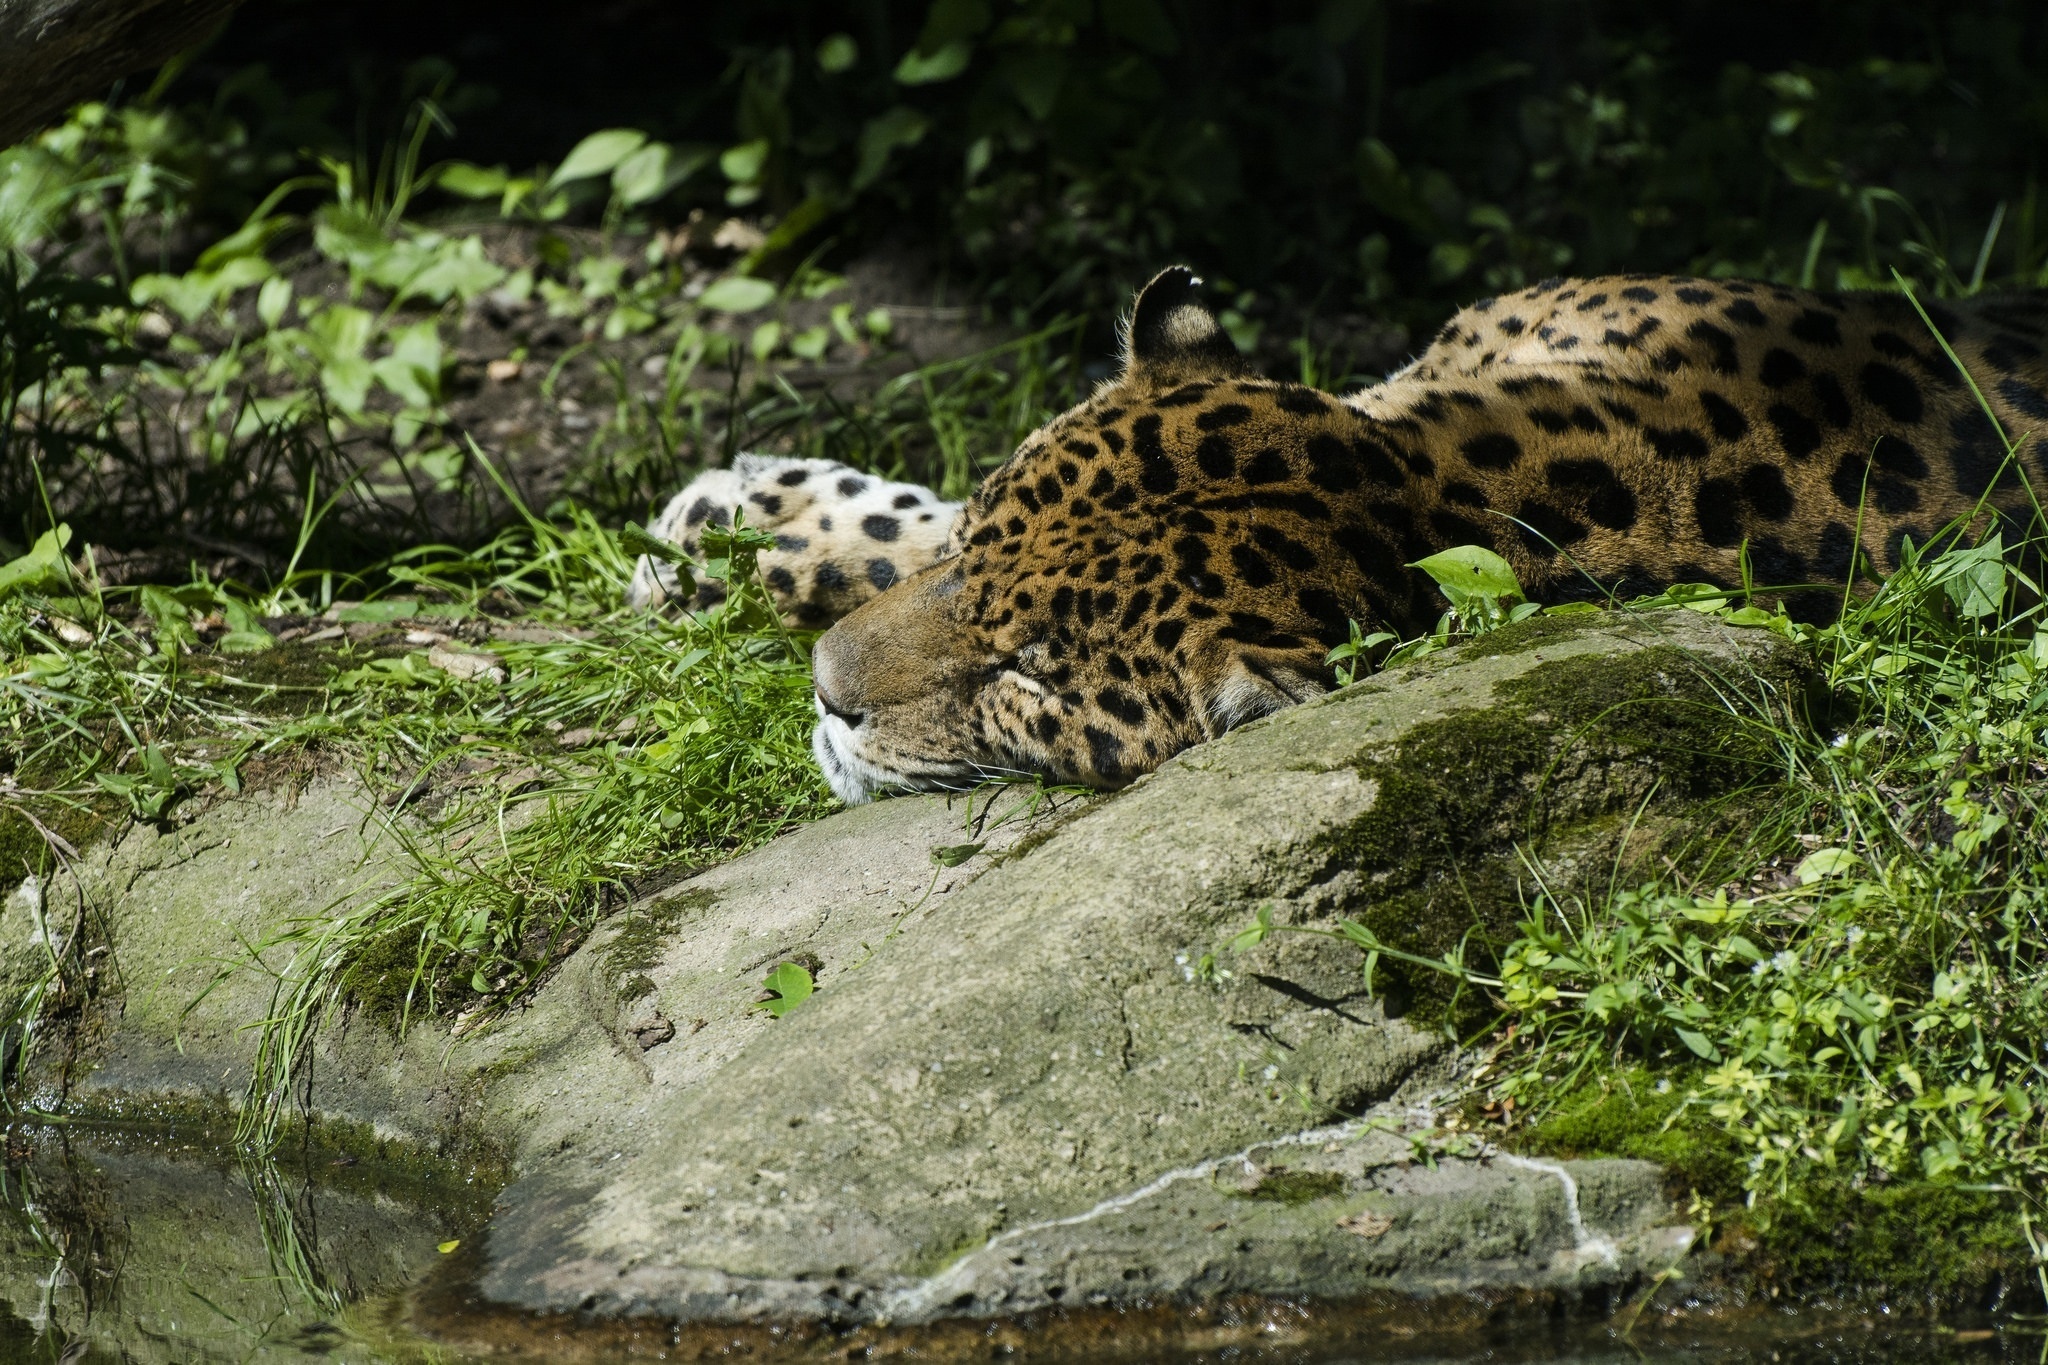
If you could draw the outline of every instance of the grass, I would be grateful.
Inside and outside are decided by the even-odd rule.
[[[1479,1006],[1467,1103],[1505,1144],[1578,1155],[1631,1155],[1664,1163],[1697,1219],[1730,1229],[1728,1246],[1787,1283],[1895,1287],[1941,1294],[2013,1275],[2037,1277],[2048,1300],[2048,1052],[2048,822],[2048,643],[2038,585],[2016,566],[2048,538],[2038,519],[2025,546],[1973,540],[1958,523],[1826,627],[1803,626],[1736,593],[1678,594],[1697,610],[1792,637],[1812,649],[1832,697],[1832,728],[1750,709],[1738,689],[1725,696],[1776,767],[1776,793],[1729,871],[1680,866],[1652,880],[1569,897],[1551,892],[1541,863],[1527,864],[1520,920],[1501,939],[1475,935],[1441,961],[1409,956],[1357,922],[1336,930],[1374,963],[1386,957],[1441,974]],[[1263,918],[1236,941],[1246,950],[1276,928]],[[1670,594],[1636,605],[1671,606]]]
[[[289,1095],[304,1044],[335,1007],[354,1001],[403,1024],[421,1012],[484,1018],[521,997],[576,945],[639,875],[728,857],[831,807],[808,753],[811,716],[807,648],[778,624],[752,560],[768,539],[741,526],[712,548],[733,591],[719,608],[670,621],[587,614],[584,637],[494,646],[507,682],[454,679],[407,654],[381,659],[335,680],[338,691],[367,690],[384,757],[404,764],[409,790],[423,789],[452,772],[466,776],[427,832],[399,825],[419,870],[410,883],[361,905],[339,906],[286,926],[252,950],[252,961],[286,951],[263,1028],[243,1137],[269,1139]],[[453,591],[530,593],[564,620],[610,537],[586,520],[572,537],[538,520],[485,553],[417,567],[415,582]],[[612,601],[628,563],[614,547],[608,555]],[[392,689],[438,693],[410,707],[392,705]]]

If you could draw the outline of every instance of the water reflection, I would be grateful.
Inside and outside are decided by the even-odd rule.
[[[292,1154],[274,1162],[239,1158],[170,1134],[47,1129],[9,1134],[7,1163],[0,1171],[0,1360],[75,1365],[87,1362],[298,1361],[313,1352],[335,1361],[394,1362],[428,1358],[398,1324],[399,1294],[439,1261],[439,1245],[474,1235],[487,1211],[488,1192],[454,1180],[427,1182],[410,1171],[329,1155]]]

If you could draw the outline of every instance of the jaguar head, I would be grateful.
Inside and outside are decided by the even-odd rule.
[[[1185,748],[1326,689],[1333,679],[1324,659],[1354,621],[1374,620],[1376,589],[1359,571],[1345,506],[1360,492],[1364,419],[1330,395],[1253,376],[1198,293],[1199,279],[1173,267],[1140,291],[1127,324],[1121,374],[1024,441],[956,517],[942,558],[848,614],[816,643],[816,757],[836,792],[851,803],[889,789],[965,787],[992,775],[1033,774],[1100,787],[1122,786]]]

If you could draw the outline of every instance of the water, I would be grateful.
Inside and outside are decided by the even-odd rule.
[[[276,1162],[240,1160],[217,1144],[191,1141],[175,1133],[40,1128],[9,1133],[6,1168],[0,1170],[0,1362],[89,1362],[334,1361],[423,1360],[416,1338],[396,1324],[406,1291],[438,1268],[445,1242],[472,1243],[488,1212],[491,1192],[445,1172],[426,1180],[410,1169],[344,1157],[291,1154]]]
[[[655,1326],[593,1325],[500,1313],[476,1302],[467,1287],[493,1190],[465,1172],[293,1152],[271,1162],[240,1159],[217,1143],[168,1131],[42,1128],[8,1133],[0,1183],[0,1365],[145,1365],[206,1362],[437,1365],[513,1358],[530,1365],[636,1360],[780,1359],[793,1361],[1046,1359],[1131,1362],[1396,1360],[1439,1364],[1577,1362],[1583,1365],[1900,1365],[1904,1362],[2042,1364],[2044,1340],[1978,1322],[1951,1331],[1776,1313],[1686,1325],[1648,1315],[1625,1340],[1613,1324],[1467,1306],[1366,1312],[1275,1304],[1223,1311],[1080,1314],[1045,1324],[954,1324],[934,1331],[785,1334],[766,1329],[723,1329],[680,1336]],[[1465,1328],[1457,1346],[1431,1348],[1417,1332],[1454,1325]]]

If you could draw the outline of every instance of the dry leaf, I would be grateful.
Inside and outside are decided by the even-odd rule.
[[[495,655],[476,653],[448,648],[443,645],[436,645],[427,653],[427,663],[455,677],[466,680],[480,678],[502,685],[507,681],[507,674],[501,662]]]

